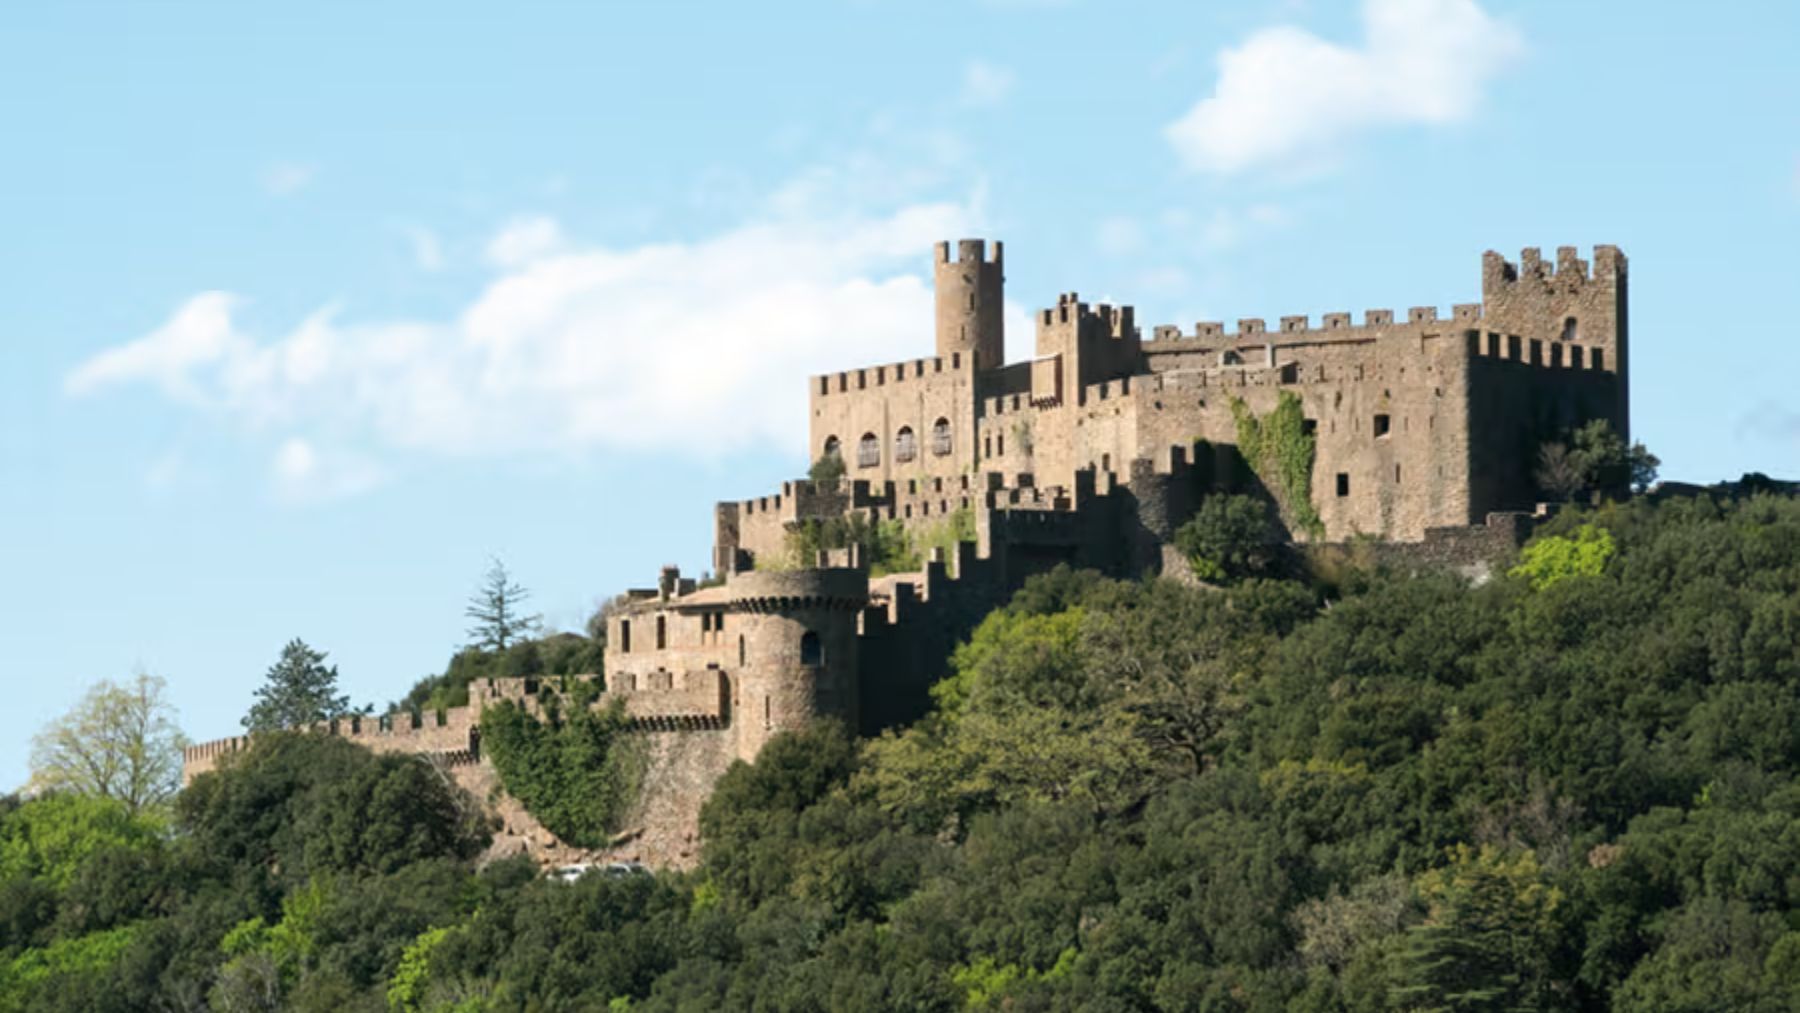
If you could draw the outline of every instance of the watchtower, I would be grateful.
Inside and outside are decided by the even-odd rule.
[[[991,260],[987,258],[986,242],[977,238],[957,241],[954,260],[949,242],[939,242],[935,248],[934,277],[936,297],[936,355],[948,359],[957,353],[966,358],[973,354],[976,369],[993,369],[1004,365],[1003,278],[1002,243],[994,241]]]
[[[1557,344],[1579,344],[1588,349],[1591,366],[1618,376],[1616,402],[1607,415],[1618,433],[1629,441],[1628,258],[1614,245],[1596,245],[1592,265],[1579,257],[1575,246],[1558,247],[1554,264],[1545,259],[1540,248],[1526,248],[1515,265],[1493,250],[1483,255],[1483,320],[1488,327],[1551,347]]]

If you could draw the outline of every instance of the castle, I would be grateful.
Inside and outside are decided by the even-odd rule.
[[[1615,246],[1597,246],[1591,264],[1565,246],[1551,263],[1529,248],[1515,264],[1490,251],[1482,260],[1482,302],[1435,309],[1326,314],[1316,327],[1304,316],[1283,317],[1273,331],[1262,320],[1154,327],[1146,341],[1129,306],[1086,305],[1072,292],[1037,314],[1035,355],[1008,364],[1003,327],[1004,267],[1001,244],[970,240],[935,248],[936,355],[809,378],[807,459],[841,461],[843,479],[786,482],[776,494],[717,505],[711,583],[665,568],[656,587],[630,592],[607,623],[602,703],[618,700],[649,745],[650,767],[632,827],[606,854],[664,865],[689,865],[697,856],[697,812],[711,785],[734,760],[753,760],[769,737],[829,715],[867,734],[918,717],[955,644],[1030,575],[1064,562],[1126,576],[1182,567],[1170,539],[1208,493],[1231,489],[1265,496],[1291,521],[1305,498],[1309,523],[1292,525],[1295,540],[1330,543],[1371,535],[1397,558],[1469,564],[1504,553],[1525,537],[1538,494],[1531,472],[1538,446],[1592,419],[1604,419],[1629,440],[1627,260]],[[447,713],[347,719],[328,728],[372,747],[437,756],[480,795],[494,784],[479,747],[480,709],[502,698],[535,707],[535,681],[498,679],[473,687],[470,706]],[[1297,404],[1312,448],[1309,490],[1271,488],[1237,449],[1243,420],[1266,417],[1285,401]],[[899,531],[915,546],[935,545],[898,572],[877,572],[864,542],[824,549],[798,536],[809,527],[852,518]],[[509,833],[546,862],[572,856],[515,804],[505,816]],[[184,771],[190,778],[246,744],[241,737],[189,748]]]

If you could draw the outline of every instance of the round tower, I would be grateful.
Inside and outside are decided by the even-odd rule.
[[[991,260],[987,258],[985,240],[967,239],[956,242],[954,259],[950,242],[937,243],[934,260],[934,277],[936,297],[936,354],[946,360],[959,353],[966,361],[972,353],[977,369],[994,369],[1004,364],[1003,281],[1002,243],[994,241]]]
[[[738,654],[733,689],[732,714],[738,757],[752,762],[766,741],[779,732],[801,730],[818,717],[840,717],[852,730],[857,726],[858,698],[857,616],[868,603],[867,571],[846,569],[817,569],[791,572],[752,572],[737,574],[726,584]]]

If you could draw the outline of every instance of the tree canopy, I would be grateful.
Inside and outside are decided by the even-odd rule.
[[[31,755],[31,786],[39,792],[72,792],[118,800],[132,813],[165,803],[179,787],[185,738],[177,726],[174,708],[168,698],[166,680],[140,671],[128,684],[103,681],[91,688],[71,711],[55,720],[34,736]]]
[[[1061,570],[1033,580],[958,649],[925,720],[870,740],[829,721],[771,739],[755,763],[733,765],[704,807],[701,862],[692,872],[550,880],[522,861],[478,862],[487,831],[468,802],[425,764],[318,735],[274,734],[181,793],[168,823],[105,798],[62,793],[0,803],[0,1010],[258,1009],[471,1011],[580,1010],[1559,1010],[1794,1010],[1800,997],[1800,500],[1765,494],[1725,503],[1702,497],[1572,508],[1542,529],[1518,568],[1477,585],[1450,573],[1351,572],[1327,597],[1299,581],[1251,578],[1211,590]],[[622,729],[600,725],[566,737],[548,720],[516,728],[528,777]]]
[[[337,693],[337,668],[323,664],[326,656],[297,638],[286,644],[277,662],[270,668],[249,712],[241,723],[253,733],[303,727],[350,713],[350,697]]]
[[[468,630],[471,647],[503,652],[510,646],[536,632],[541,626],[541,616],[523,612],[523,605],[531,596],[527,589],[513,581],[503,562],[494,558],[482,584],[469,601],[464,615],[474,622]]]

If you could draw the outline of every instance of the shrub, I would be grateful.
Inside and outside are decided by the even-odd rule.
[[[1583,524],[1568,536],[1553,536],[1538,538],[1524,548],[1521,555],[1521,562],[1510,571],[1511,575],[1527,579],[1533,588],[1540,590],[1572,577],[1600,575],[1615,553],[1615,545],[1610,532],[1590,521]]]
[[[1267,573],[1273,562],[1277,539],[1274,525],[1264,502],[1251,496],[1239,495],[1214,495],[1206,498],[1197,513],[1175,533],[1175,545],[1188,559],[1198,577],[1214,583],[1230,583]]]

